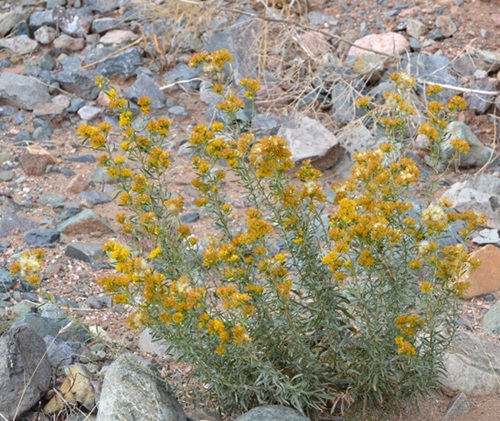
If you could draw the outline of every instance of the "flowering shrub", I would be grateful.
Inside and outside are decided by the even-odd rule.
[[[35,286],[39,286],[41,279],[40,274],[44,266],[44,261],[45,253],[43,249],[32,249],[23,251],[20,255],[19,260],[15,261],[10,267],[10,273],[13,275],[18,275],[24,279],[27,282]]]
[[[133,328],[150,327],[158,338],[166,339],[184,360],[193,364],[195,373],[218,399],[223,410],[245,409],[263,403],[278,403],[292,406],[312,416],[340,402],[362,401],[382,404],[415,397],[436,386],[443,353],[456,327],[455,299],[468,285],[461,278],[468,266],[478,264],[470,260],[464,245],[440,247],[440,240],[451,222],[461,219],[467,223],[464,239],[484,218],[471,212],[459,214],[449,211],[448,201],[429,202],[421,212],[413,208],[411,198],[420,175],[418,166],[406,156],[397,139],[415,110],[403,98],[415,81],[402,73],[392,77],[401,93],[386,96],[388,105],[380,122],[386,126],[390,141],[374,151],[357,153],[351,179],[334,187],[336,205],[327,222],[324,217],[326,196],[321,183],[321,173],[306,160],[291,178],[288,172],[295,167],[284,139],[277,136],[256,137],[239,129],[234,115],[245,107],[230,79],[224,76],[224,66],[233,59],[226,50],[194,55],[191,65],[201,65],[214,76],[213,91],[224,96],[217,108],[224,112],[230,124],[196,125],[190,138],[194,178],[191,184],[199,194],[194,203],[212,217],[216,233],[205,242],[179,220],[185,205],[184,199],[169,189],[170,154],[163,147],[171,123],[166,118],[148,119],[149,98],[139,98],[140,117],[132,125],[133,115],[126,102],[112,89],[107,91],[110,108],[119,112],[123,136],[117,156],[108,137],[111,127],[108,123],[80,126],[78,132],[94,149],[105,151],[99,162],[118,183],[117,203],[125,210],[115,217],[131,240],[132,249],[110,240],[104,247],[116,269],[116,274],[99,280],[116,302],[128,304],[135,310],[127,320]],[[250,204],[245,213],[245,228],[235,229],[238,215],[224,193],[224,183],[230,171]],[[250,102],[259,88],[258,80],[242,79],[239,89]],[[357,105],[372,107],[366,98]],[[105,87],[102,77],[97,83]]]

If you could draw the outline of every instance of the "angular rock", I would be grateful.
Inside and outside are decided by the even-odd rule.
[[[105,256],[104,252],[102,250],[102,244],[92,243],[72,242],[66,247],[65,254],[68,257],[83,261],[89,263],[99,263],[103,261]]]
[[[112,198],[106,194],[101,192],[95,191],[85,191],[79,194],[79,198],[86,204],[91,206],[106,203],[112,202]]]
[[[438,16],[435,23],[436,23],[436,27],[438,28],[441,33],[443,37],[448,38],[452,36],[453,36],[457,29],[457,27],[449,15],[442,15]]]
[[[110,12],[119,8],[120,6],[120,0],[84,0],[83,3],[91,10],[100,14],[104,14]]]
[[[87,105],[85,106],[84,106],[78,110],[78,114],[82,120],[88,121],[92,120],[97,117],[102,113],[102,109],[94,106]]]
[[[151,107],[155,109],[162,108],[165,104],[165,96],[159,85],[151,78],[143,74],[140,74],[137,79],[131,87],[125,90],[125,93],[130,100],[137,101],[141,96],[146,95],[151,99]]]
[[[51,381],[51,367],[46,355],[46,345],[42,338],[32,329],[25,325],[12,328],[0,337],[0,413],[7,419],[13,419],[16,415],[19,416],[36,404],[49,388]]]
[[[350,48],[348,55],[358,57],[364,54],[372,54],[381,53],[384,55],[403,55],[410,48],[408,40],[401,34],[393,32],[389,32],[387,33],[367,35],[354,42],[354,46]],[[356,47],[363,47],[374,51],[374,52],[363,49]]]
[[[410,36],[415,38],[418,39],[426,34],[428,29],[426,25],[422,22],[420,20],[412,19],[408,19],[406,25],[406,33]]]
[[[308,117],[298,115],[293,118],[286,121],[280,128],[278,132],[278,136],[285,138],[292,153],[292,158],[294,162],[300,162],[307,159],[315,160],[328,157],[330,161],[330,168],[343,155],[344,151],[337,138],[330,132],[319,122]]]
[[[478,114],[484,114],[495,100],[495,96],[496,88],[493,84],[488,81],[480,81],[473,84],[471,88],[475,90],[486,91],[490,91],[493,93],[490,95],[474,93],[466,93],[463,98],[467,100],[467,108],[473,110]]]
[[[41,246],[57,242],[59,239],[60,235],[59,231],[52,229],[37,229],[28,232],[23,235],[23,239],[26,244],[36,246]]]
[[[194,79],[196,79],[189,82],[181,84],[184,88],[194,90],[200,87],[201,80],[198,79],[203,69],[196,67],[191,67],[183,63],[178,63],[173,69],[165,73],[163,76],[166,86],[182,80],[183,81]],[[168,88],[174,90],[180,89],[178,85],[174,85]]]
[[[481,259],[481,265],[474,271],[465,275],[464,280],[469,280],[470,286],[464,293],[463,298],[468,299],[493,293],[500,290],[500,271],[498,271],[498,263],[500,260],[500,249],[492,245],[486,245],[486,246],[472,253],[471,257]]]
[[[483,229],[472,240],[475,244],[483,245],[490,244],[497,245],[495,246],[500,247],[500,237],[498,229]]]
[[[459,393],[456,397],[450,404],[447,409],[446,413],[443,418],[446,419],[460,415],[465,415],[470,411],[470,407],[469,402],[467,396],[463,393]]]
[[[132,47],[120,52],[114,54],[119,49],[115,47],[104,47],[102,48],[94,49],[86,56],[85,64],[89,64],[94,62],[99,61],[95,69],[95,73],[101,75],[109,77],[115,75],[121,75],[127,78],[135,74],[142,61],[137,47]]]
[[[71,237],[75,237],[79,235],[101,235],[113,233],[113,230],[106,220],[89,209],[86,209],[58,225],[57,229],[66,236]]]
[[[309,421],[309,418],[306,417],[293,408],[286,407],[279,405],[267,405],[263,406],[257,407],[238,417],[235,421],[276,421],[280,420],[295,421]]]
[[[362,76],[367,80],[371,82],[375,82],[380,79],[381,76],[384,69],[384,60],[379,56],[372,54],[361,54],[356,60],[353,65],[352,70],[356,73]]]
[[[91,30],[94,34],[95,33],[101,34],[113,29],[117,26],[119,22],[117,19],[113,18],[97,18],[93,20]]]
[[[139,36],[133,32],[128,30],[115,29],[108,32],[99,39],[98,41],[104,45],[119,45],[128,43],[136,40]]]
[[[163,340],[157,340],[154,338],[150,329],[146,327],[140,335],[138,341],[138,345],[141,351],[147,353],[158,356],[165,356],[169,347],[167,342]]]
[[[37,41],[31,39],[25,35],[20,35],[15,37],[0,39],[0,48],[6,48],[10,50],[15,54],[20,55],[24,55],[29,54],[35,51],[38,47]]]
[[[500,70],[500,52],[491,50],[476,50],[475,52],[477,55],[476,63],[477,67],[490,72],[495,72]]]
[[[25,21],[29,14],[25,11],[21,11],[15,10],[4,14],[0,18],[0,37],[4,37],[10,32],[19,24],[24,21]]]
[[[87,9],[67,9],[60,7],[53,8],[53,17],[56,24],[61,30],[69,35],[72,35],[78,37],[84,37],[89,32],[93,18],[92,14]]]
[[[18,215],[14,213],[7,212],[3,212],[0,216],[0,238],[8,237],[16,231],[25,232],[35,228],[39,225],[35,222],[27,218]]]
[[[64,105],[55,103],[53,102],[38,105],[34,109],[32,114],[36,117],[63,117],[62,115],[67,107],[64,107]]]
[[[51,26],[55,27],[55,24],[52,10],[45,10],[41,11],[36,11],[31,14],[29,20],[29,26],[32,31],[34,31],[44,25]]]
[[[5,293],[13,286],[14,282],[14,278],[10,275],[9,271],[0,268],[0,293]]]
[[[180,404],[170,395],[155,368],[140,357],[130,354],[125,354],[118,357],[109,367],[105,375],[99,402],[97,421],[105,421],[121,419],[139,419],[143,421],[187,421]]]
[[[64,33],[55,39],[53,44],[54,48],[58,49],[65,52],[76,52],[82,50],[85,46],[85,40],[81,38],[76,38]]]
[[[95,100],[100,92],[99,88],[95,84],[95,74],[87,71],[65,71],[53,74],[53,80],[59,83],[62,88],[67,91],[88,100]]]
[[[497,301],[487,312],[484,316],[482,320],[482,327],[485,333],[497,335],[500,334],[500,301]]]
[[[44,174],[48,165],[53,165],[57,163],[50,152],[40,147],[31,146],[26,149],[26,153],[20,157],[20,162],[27,176],[40,176]]]
[[[39,43],[43,45],[45,45],[49,44],[54,41],[57,35],[57,31],[54,27],[46,26],[44,25],[36,30],[34,34],[35,40]]]
[[[83,175],[79,174],[72,179],[66,189],[67,192],[71,194],[78,194],[88,189],[90,187],[89,186]]]
[[[497,394],[500,390],[500,382],[498,381],[500,374],[500,349],[498,345],[484,338],[465,331],[458,331],[456,336],[448,349],[445,353],[444,361],[445,373],[441,375],[441,381],[444,387],[450,390],[458,392],[462,392],[469,396],[484,396]]]
[[[50,101],[50,95],[46,86],[34,78],[7,72],[2,72],[0,75],[0,104],[9,105],[28,110],[33,110],[37,105],[46,103]]]

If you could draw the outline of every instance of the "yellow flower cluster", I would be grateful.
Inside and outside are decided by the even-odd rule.
[[[189,66],[193,67],[197,67],[203,64],[203,70],[206,72],[218,72],[222,70],[225,64],[233,61],[233,57],[230,52],[226,49],[222,49],[211,52],[213,53],[203,52],[194,54],[189,63]]]
[[[245,94],[244,95],[249,98],[252,99],[254,98],[256,93],[261,89],[260,84],[258,79],[254,79],[242,78],[240,82],[241,86],[246,88]]]
[[[295,165],[291,159],[292,153],[287,147],[286,139],[274,135],[264,137],[256,142],[251,148],[249,156],[250,163],[256,167],[255,174],[259,177],[270,177],[276,172],[283,172],[294,168]]]
[[[23,276],[25,281],[33,285],[37,285],[40,283],[41,279],[39,275],[44,265],[45,253],[43,249],[34,249],[30,250],[23,251],[20,255],[19,261],[14,262],[10,267],[10,274],[19,274]]]

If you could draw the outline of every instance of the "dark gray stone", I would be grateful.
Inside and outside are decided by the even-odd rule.
[[[0,105],[9,105],[28,110],[33,110],[36,106],[50,102],[51,97],[46,86],[34,78],[20,75],[8,72],[2,72],[0,75]]]
[[[62,66],[63,70],[68,72],[72,71],[76,71],[81,67],[82,63],[82,58],[78,56],[65,56],[67,57],[62,57],[59,61]]]
[[[25,235],[24,233],[23,239],[28,245],[41,246],[57,242],[59,239],[60,235],[59,231],[52,229],[38,229],[27,232]]]
[[[471,88],[475,90],[487,91],[491,91],[493,95],[489,95],[474,93],[468,93],[464,94],[464,99],[466,99],[468,104],[467,108],[473,110],[478,114],[484,114],[488,109],[495,101],[495,96],[496,88],[491,82],[487,81],[480,81],[473,84]]]
[[[56,218],[62,221],[66,220],[76,215],[81,211],[82,207],[81,203],[75,201],[71,201],[64,204],[64,205],[61,212]]]
[[[87,100],[95,100],[99,94],[100,90],[95,84],[95,74],[87,71],[64,71],[62,72],[56,73],[52,76],[54,81],[59,83],[62,88]]]
[[[85,155],[81,155],[67,158],[68,161],[72,162],[91,163],[95,163],[96,161],[96,159],[94,155],[90,154],[83,154]]]
[[[40,400],[50,386],[51,380],[51,373],[50,364],[46,355],[46,345],[35,329],[19,325],[12,328],[0,337],[0,413],[9,420],[24,413]]]
[[[181,81],[195,79],[199,79],[202,72],[202,68],[197,68],[191,67],[183,63],[179,63],[171,70],[165,73],[164,73],[163,77],[166,85],[168,85],[178,81]],[[182,84],[182,86],[187,89],[195,90],[199,88],[201,81],[199,80],[195,80]],[[174,85],[168,89],[175,90],[179,89],[178,85]]]
[[[454,72],[461,76],[471,76],[475,73],[476,69],[475,64],[471,57],[467,54],[463,54],[455,58],[452,63],[451,66]]]
[[[165,104],[165,96],[159,85],[151,78],[143,74],[140,74],[137,79],[131,87],[125,90],[125,93],[130,100],[137,101],[142,96],[147,95],[151,100],[151,108],[156,109],[162,108]]]
[[[8,237],[15,231],[25,232],[34,229],[38,226],[38,223],[32,221],[27,218],[18,215],[14,213],[4,212],[0,217],[0,238]]]
[[[67,9],[60,7],[53,8],[53,16],[55,24],[66,34],[83,38],[89,31],[92,23],[93,17],[92,13],[87,9],[84,8],[80,9]]]
[[[49,53],[45,53],[40,60],[39,64],[41,69],[45,70],[52,71],[57,67],[57,62],[53,56],[53,55]]]
[[[152,365],[136,355],[130,354],[125,354],[118,357],[109,367],[105,375],[99,403],[99,409],[96,421],[105,421],[121,419],[139,419],[143,421],[187,421],[186,417],[180,405],[168,391],[165,383],[161,380],[157,371]]]
[[[309,419],[294,409],[287,407],[279,405],[267,405],[254,408],[237,418],[235,421],[305,421],[309,421]]]
[[[95,191],[84,191],[77,196],[84,202],[86,202],[91,205],[96,205],[104,203],[108,203],[112,201],[112,198],[106,194],[101,192]]]
[[[47,347],[47,356],[51,366],[56,368],[65,366],[69,365],[73,363],[73,349],[67,342],[49,335],[48,335],[43,338]]]
[[[117,19],[113,18],[97,18],[93,20],[91,30],[94,33],[102,34],[110,30],[115,28],[118,24],[119,22]]]
[[[89,263],[98,263],[102,262],[105,256],[104,252],[102,250],[102,245],[95,243],[87,243],[76,242],[68,244],[66,248],[65,255],[71,258],[77,259]]]
[[[13,285],[14,284],[14,280],[12,276],[10,275],[9,271],[0,268],[0,293],[4,293],[8,292]]]
[[[30,29],[34,32],[34,31],[42,26],[47,25],[55,27],[55,23],[52,10],[45,10],[41,11],[35,11],[30,15],[29,24]]]
[[[109,77],[115,75],[121,75],[127,78],[135,74],[136,74],[137,68],[141,63],[141,57],[136,47],[130,48],[117,54],[113,54],[119,49],[114,47],[106,47],[102,48],[95,48],[86,56],[85,64],[87,64],[101,60],[95,69],[95,73],[101,75]],[[109,58],[105,59],[103,58],[111,54]]]
[[[110,12],[119,8],[120,6],[120,0],[84,0],[83,3],[91,10],[100,14],[104,14]]]
[[[199,220],[200,218],[200,214],[197,212],[192,212],[183,215],[180,217],[180,221],[183,223],[193,223]]]
[[[72,99],[71,99],[69,108],[66,110],[69,112],[76,113],[80,108],[84,106],[86,102],[83,99],[79,98],[74,98]]]

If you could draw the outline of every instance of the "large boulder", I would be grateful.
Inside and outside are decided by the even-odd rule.
[[[46,355],[46,346],[44,340],[32,329],[23,325],[12,328],[0,337],[0,412],[6,419],[10,420],[22,414],[39,401],[49,388],[51,380],[51,367]]]
[[[188,421],[180,405],[168,391],[165,383],[161,380],[157,371],[152,365],[141,358],[132,354],[125,354],[120,356],[111,364],[106,372],[102,388],[98,409],[97,421],[122,420],[163,421]]]

